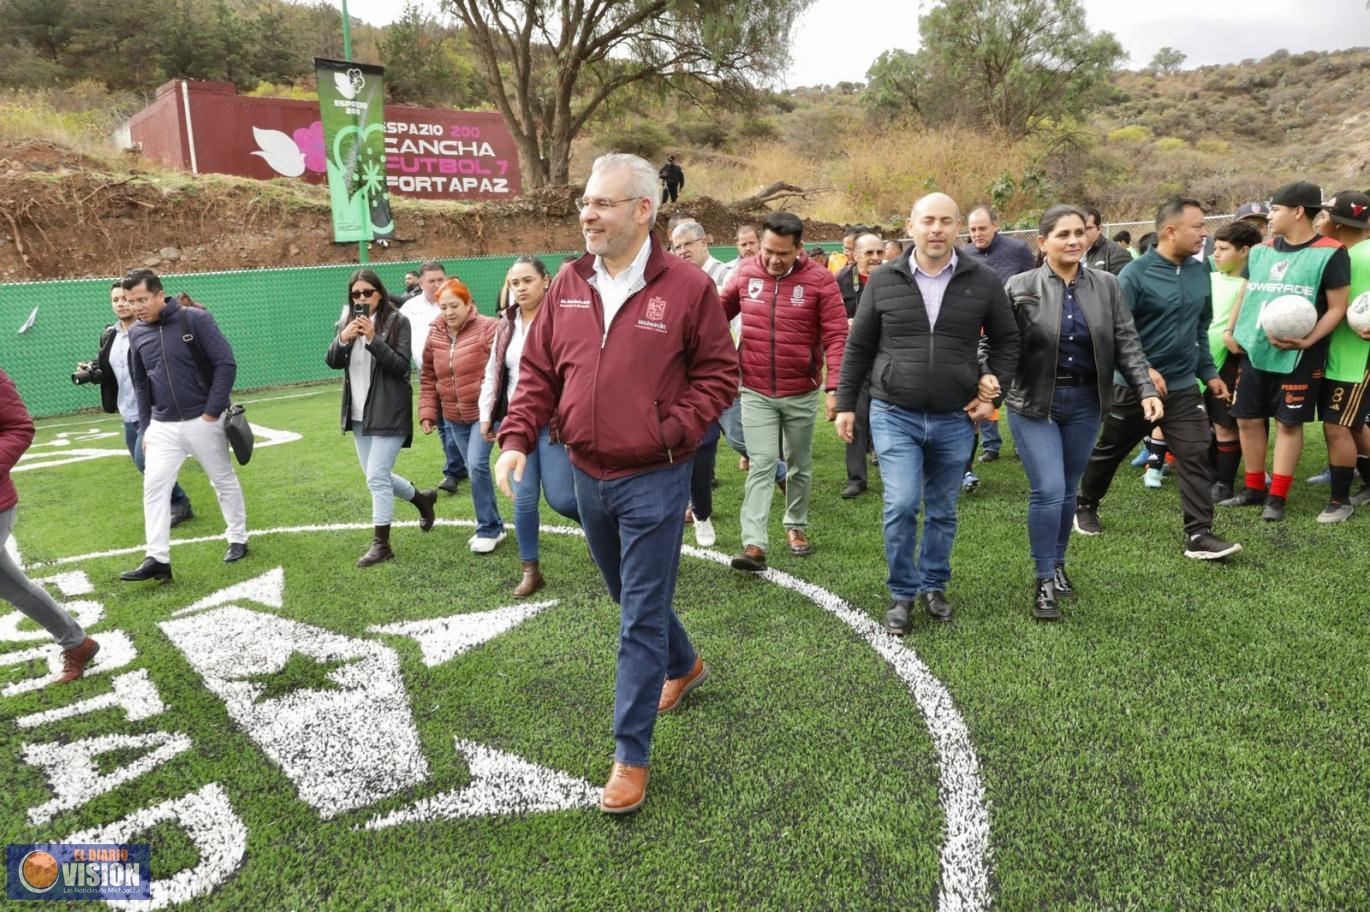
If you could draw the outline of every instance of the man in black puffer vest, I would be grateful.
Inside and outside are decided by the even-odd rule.
[[[892,602],[884,625],[898,636],[911,631],[910,607],[916,596],[933,619],[950,621],[952,609],[944,594],[950,575],[950,556],[956,529],[956,506],[963,471],[973,443],[975,423],[991,415],[1016,368],[1019,350],[1019,331],[1001,280],[992,268],[956,254],[954,246],[961,217],[954,199],[936,192],[915,204],[907,227],[915,245],[900,258],[874,271],[864,291],[846,343],[837,393],[837,431],[843,442],[851,442],[857,401],[863,380],[870,377],[870,428],[884,483],[884,538]],[[919,505],[926,507],[921,554],[914,560]],[[986,368],[977,356],[982,327],[988,352]]]

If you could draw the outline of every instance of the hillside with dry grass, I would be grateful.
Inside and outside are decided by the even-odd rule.
[[[707,112],[657,105],[634,111],[625,106],[599,122],[575,147],[572,173],[584,173],[593,156],[608,149],[636,151],[657,161],[670,151],[680,155],[688,176],[679,211],[698,217],[721,239],[739,222],[757,218],[756,207],[719,204],[743,200],[779,180],[804,190],[775,202],[810,219],[814,238],[833,237],[844,223],[865,222],[900,228],[911,200],[936,189],[964,203],[989,202],[998,207],[1010,227],[1033,227],[1041,211],[1058,200],[1099,205],[1110,222],[1150,218],[1158,200],[1183,191],[1217,211],[1229,211],[1293,178],[1307,178],[1333,190],[1370,187],[1370,48],[1326,53],[1276,54],[1264,59],[1161,76],[1127,72],[1116,76],[1112,102],[1089,123],[1066,124],[1017,142],[982,131],[911,123],[873,127],[856,85],[802,89],[771,95],[750,110]],[[356,248],[330,242],[327,200],[321,188],[283,180],[264,182],[172,172],[117,149],[111,137],[142,99],[85,81],[60,90],[10,90],[0,101],[0,280],[111,274],[135,264],[204,269],[349,261]],[[578,246],[572,188],[547,188],[512,204],[483,206],[396,200],[400,237],[388,249],[372,251],[380,259],[566,249]]]

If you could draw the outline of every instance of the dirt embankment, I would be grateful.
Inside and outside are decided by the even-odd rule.
[[[212,175],[192,176],[140,168],[135,160],[121,173],[50,143],[0,144],[0,282],[118,275],[139,265],[174,273],[356,262],[357,245],[333,243],[327,196],[321,188],[284,181],[262,182]],[[557,187],[535,191],[505,203],[453,204],[393,198],[398,236],[387,245],[371,244],[372,262],[576,250],[582,245],[574,202],[580,187]],[[683,200],[667,214],[683,213],[699,219],[722,244],[730,242],[738,224],[757,221],[761,213],[740,211],[704,197]],[[836,238],[839,227],[812,222],[809,232],[813,238]]]

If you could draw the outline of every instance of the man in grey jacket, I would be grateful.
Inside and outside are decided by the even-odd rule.
[[[121,284],[140,321],[129,333],[129,367],[138,400],[140,429],[145,453],[144,498],[146,557],[141,565],[120,575],[124,581],[170,580],[170,492],[184,459],[193,455],[204,469],[216,493],[227,526],[225,562],[235,562],[247,555],[247,519],[242,489],[231,464],[222,416],[228,405],[237,370],[231,347],[208,311],[186,309],[164,294],[159,277],[150,270],[138,269],[127,275]]]

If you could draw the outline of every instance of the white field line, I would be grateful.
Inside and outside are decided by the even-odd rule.
[[[913,697],[928,728],[939,763],[939,799],[945,815],[945,836],[940,852],[941,886],[938,905],[939,912],[978,912],[989,908],[992,901],[990,878],[992,863],[989,841],[989,812],[977,756],[968,730],[948,691],[907,643],[887,632],[871,618],[831,591],[771,568],[758,576],[769,582],[799,594],[852,629],[892,666]],[[274,528],[255,532],[253,536],[369,530],[373,527],[366,523],[337,523]],[[41,565],[56,565],[143,552],[143,546],[64,557]],[[727,566],[731,558],[717,551],[682,545],[683,555]],[[542,525],[543,533],[584,536],[579,527]],[[219,535],[171,541],[172,546],[218,541]],[[437,520],[441,526],[475,527],[474,520]],[[402,527],[417,527],[417,520],[393,524]]]
[[[88,426],[111,422],[117,422],[122,424],[122,418],[119,414],[109,415],[91,415],[84,419],[50,423],[41,420],[37,422],[39,431],[58,428]],[[235,400],[238,404],[249,405],[266,402],[278,401],[312,397],[329,393],[337,393],[336,385],[331,384],[325,389],[312,390],[308,392],[241,400]]]

